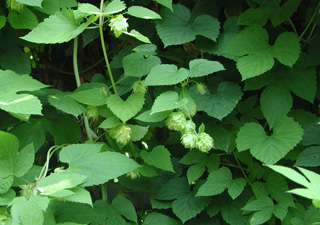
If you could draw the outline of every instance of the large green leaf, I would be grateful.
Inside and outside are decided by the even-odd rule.
[[[15,29],[32,29],[38,25],[38,20],[36,16],[31,10],[26,7],[24,7],[22,11],[19,12],[19,14],[15,11],[13,11],[13,10],[9,12],[8,19],[11,26]]]
[[[172,45],[177,45],[182,44],[193,41],[197,35],[203,36],[215,41],[218,36],[219,32],[220,25],[218,20],[208,15],[201,15],[194,20],[190,22],[191,15],[189,9],[182,5],[178,4],[173,5],[173,12],[166,8],[161,10],[160,15],[162,18],[162,20],[156,20],[156,27],[158,34],[166,47]]]
[[[67,42],[74,38],[84,31],[86,28],[93,20],[90,19],[86,22],[78,26],[77,22],[75,18],[73,10],[69,9],[62,9],[62,11],[59,11],[55,14],[46,19],[35,28],[31,32],[21,38],[31,42],[38,43],[51,44],[58,43]]]
[[[266,196],[262,196],[264,197],[259,198],[248,203],[241,210],[252,211],[254,212],[251,218],[250,219],[250,224],[255,225],[262,224],[270,219],[274,211],[274,205],[271,199]]]
[[[91,206],[93,205],[92,200],[90,193],[90,192],[83,188],[77,187],[76,187],[69,190],[73,192],[73,194],[65,197],[63,198],[68,201],[82,203],[87,204]]]
[[[178,109],[184,106],[188,103],[188,99],[186,98],[184,98],[180,99],[177,92],[171,91],[167,91],[162,93],[155,99],[155,101],[151,109],[151,111],[150,115],[152,115],[156,113],[162,112],[175,109]]]
[[[224,190],[228,188],[228,192],[230,196],[234,199],[238,197],[244,189],[246,182],[243,178],[238,178],[234,180],[232,180],[232,175],[230,170],[226,167],[223,167],[219,169],[219,170],[211,172],[207,180],[199,189],[197,196],[209,196],[221,194]]]
[[[258,26],[251,26],[246,28],[237,35],[229,42],[227,47],[225,53],[233,55],[240,57],[237,63],[237,67],[242,76],[243,80],[260,75],[269,70],[273,67],[274,63],[274,57],[278,59],[279,62],[287,66],[292,67],[293,65],[298,59],[300,52],[299,39],[295,34],[291,33],[283,33],[279,35],[274,46],[269,46],[269,39],[268,34],[266,30]]]
[[[224,68],[222,64],[216,61],[211,61],[204,59],[194,59],[189,62],[190,73],[189,76],[192,77],[199,77],[214,73],[219,71],[224,70]]]
[[[106,182],[110,179],[112,179],[134,170],[140,166],[135,161],[129,158],[122,154],[115,152],[107,152],[99,153],[102,147],[102,144],[76,144],[74,145],[70,145],[62,149],[59,156],[61,162],[68,163],[70,167],[64,172],[70,174],[77,173],[82,174],[88,176],[88,180],[82,185],[87,186],[97,185]]]
[[[97,88],[99,87],[95,88],[94,88],[82,90],[77,90],[74,92],[68,95],[65,95],[81,103],[92,106],[100,106],[106,104],[107,98],[106,89],[103,87]]]
[[[31,167],[34,161],[34,150],[32,145],[28,145],[19,152],[18,151],[19,146],[19,142],[17,138],[13,135],[2,131],[0,131],[0,178],[5,178],[9,176],[15,176],[20,177],[27,173]]]
[[[164,225],[162,224],[171,225],[181,225],[182,223],[166,215],[156,212],[150,212],[152,213],[148,214],[144,220],[143,225]]]
[[[17,94],[17,92],[28,91],[36,91],[47,86],[35,80],[31,77],[27,75],[19,75],[12,71],[8,70],[4,71],[0,69],[0,84],[1,88],[0,93],[0,109],[13,113],[30,114],[36,114],[41,115],[41,111],[42,107],[41,102],[34,96],[30,94]]]
[[[197,92],[195,86],[190,89],[190,94],[195,102],[197,106],[197,111],[204,111],[210,116],[216,118],[220,120],[226,116],[235,108],[242,96],[242,93],[240,88],[237,84],[229,82],[223,82],[219,84],[217,89],[217,93],[213,95],[207,90],[204,96]]]
[[[111,96],[107,98],[107,105],[113,113],[115,115],[124,122],[125,122],[135,116],[142,108],[144,104],[145,98],[144,100],[144,95],[137,93],[132,93],[125,101],[121,99],[122,98],[116,95],[111,95]]]
[[[124,57],[122,61],[124,70],[126,76],[141,77],[149,73],[151,69],[152,68],[160,64],[162,62],[161,61],[158,57],[154,56],[148,56],[146,57],[141,53],[136,52],[128,55]]]
[[[147,76],[145,80],[144,85],[149,86],[171,85],[174,85],[179,83],[187,79],[189,75],[189,71],[187,69],[183,68],[178,69],[177,66],[170,64],[161,64],[163,65],[158,65],[153,67],[150,72]]]
[[[43,212],[37,203],[35,199],[35,198],[31,197],[25,204],[24,203],[20,210],[20,214],[19,216],[22,223],[20,224],[27,225],[42,225],[44,220],[44,217]]]
[[[296,161],[296,164],[294,165],[298,166],[315,167],[320,166],[320,146],[312,146],[305,149],[305,150],[300,153]]]
[[[277,162],[281,159],[294,147],[299,143],[302,138],[303,130],[298,123],[293,121],[294,120],[288,117],[283,117],[276,122],[273,129],[273,132],[270,136],[266,135],[265,131],[262,126],[256,123],[248,123],[243,126],[238,133],[236,141],[238,150],[243,151],[249,149],[252,155],[256,158],[264,163],[273,164]]]
[[[157,146],[153,148],[151,152],[143,151],[141,151],[141,157],[144,161],[150,165],[154,166],[158,168],[172,172],[174,172],[174,171],[170,156],[171,155],[169,151],[163,146]]]
[[[161,16],[160,16],[155,12],[151,10],[144,7],[138,6],[132,6],[128,8],[128,14],[135,17],[146,19],[161,19]]]

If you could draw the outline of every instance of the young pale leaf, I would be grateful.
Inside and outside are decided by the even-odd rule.
[[[165,225],[163,224],[170,225],[182,225],[182,223],[166,215],[156,212],[152,212],[146,216],[142,225]]]
[[[298,123],[294,122],[292,118],[287,117],[283,117],[276,122],[273,129],[273,133],[271,136],[267,136],[262,126],[256,123],[248,123],[243,126],[238,133],[236,141],[238,150],[243,151],[249,149],[252,155],[257,159],[267,164],[273,164],[277,162],[281,159],[294,147],[299,143],[302,138],[303,130]]]
[[[86,189],[78,187],[73,187],[75,188],[70,189],[74,194],[64,197],[65,200],[73,202],[77,202],[81,203],[88,204],[91,206],[93,206],[93,205],[90,193]]]
[[[126,76],[139,77],[141,77],[149,73],[151,69],[152,68],[156,66],[161,64],[161,62],[160,58],[151,55],[151,56],[146,57],[141,53],[136,52],[128,55],[123,58],[122,62],[125,73]]]
[[[189,70],[185,69],[186,68],[181,68],[178,70],[177,66],[170,64],[161,64],[163,65],[158,65],[152,68],[150,72],[147,76],[145,80],[144,85],[149,86],[171,85],[174,85],[179,83],[187,79],[189,75]]]
[[[140,42],[148,43],[150,44],[151,43],[148,37],[147,37],[143,35],[139,32],[133,29],[129,32],[122,32],[137,39],[138,40],[142,41]]]
[[[132,6],[128,8],[128,14],[135,17],[146,19],[161,19],[161,16],[155,12],[151,10],[144,7],[138,6]]]
[[[214,61],[210,61],[205,59],[194,59],[189,62],[190,73],[189,76],[193,78],[194,77],[199,77],[204,76],[220,71],[225,70],[222,64],[218,62]]]
[[[92,106],[100,106],[106,104],[107,98],[105,88],[101,87],[102,88],[94,88],[83,90],[76,91],[68,95],[67,96],[79,102],[80,103]]]
[[[36,6],[41,7],[41,2],[42,4],[43,0],[14,0],[17,2],[27,5],[32,6]]]
[[[175,109],[178,109],[184,106],[188,103],[188,99],[186,98],[180,99],[177,92],[172,91],[168,91],[163,93],[162,93],[156,98],[154,103],[151,109],[151,114],[149,115],[152,115],[159,112],[162,112]]]
[[[195,217],[197,215],[210,203],[210,198],[204,197],[196,197],[191,193],[189,193],[183,196],[172,202],[172,210],[175,215],[184,223],[188,220]]]
[[[124,122],[125,122],[135,116],[142,108],[145,100],[144,95],[137,93],[132,93],[125,101],[120,98],[119,96],[115,95],[111,95],[111,96],[107,98],[107,105],[113,113],[115,115]]]
[[[182,44],[193,41],[196,37],[196,35],[204,36],[214,41],[218,37],[220,25],[217,19],[207,15],[202,15],[198,17],[191,23],[190,22],[191,15],[189,9],[182,5],[178,4],[173,5],[173,12],[166,8],[160,11],[160,15],[162,18],[162,20],[156,20],[156,26],[157,32],[165,46],[176,45]]]
[[[154,166],[163,170],[174,172],[174,171],[170,156],[171,155],[169,151],[163,146],[155,146],[150,153],[146,151],[141,151],[141,157],[144,161],[150,165]]]
[[[117,177],[134,170],[141,166],[134,161],[122,154],[115,152],[107,152],[99,153],[100,149],[102,148],[102,144],[74,144],[63,148],[60,153],[59,157],[61,162],[68,163],[70,167],[63,173],[71,174],[76,173],[85,175],[89,178],[82,186],[89,186],[101,184],[109,180]]]
[[[119,0],[114,0],[112,1],[105,7],[103,11],[103,15],[109,15],[117,13],[123,11],[126,7],[125,3],[123,1]]]
[[[38,20],[36,16],[31,10],[26,7],[24,7],[22,11],[19,12],[19,14],[15,11],[10,11],[8,17],[9,22],[13,29],[28,29],[32,30],[34,28],[38,25]]]
[[[21,38],[27,41],[35,43],[51,44],[67,42],[74,38],[84,31],[89,24],[94,21],[94,18],[89,19],[86,23],[82,23],[79,27],[74,16],[73,9],[62,9],[62,11],[59,11],[55,14],[46,19],[30,32],[26,35]]]
[[[70,114],[76,116],[78,116],[83,113],[86,112],[87,109],[83,106],[77,102],[72,98],[69,95],[68,97],[68,93],[64,93],[59,91],[57,91],[57,93],[49,95],[48,98],[49,103],[53,106],[62,111]]]
[[[197,93],[195,86],[190,89],[190,94],[192,98],[195,102],[197,106],[197,111],[204,111],[210,116],[216,118],[220,120],[226,116],[235,108],[242,96],[241,88],[237,84],[229,82],[223,82],[219,84],[217,91],[215,95],[210,94],[208,89],[204,95]]]

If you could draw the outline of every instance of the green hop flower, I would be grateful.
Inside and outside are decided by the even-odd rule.
[[[118,15],[114,18],[110,20],[109,27],[111,27],[111,31],[114,31],[115,37],[119,37],[124,31],[127,31],[128,26],[129,26],[127,22],[127,18],[123,17],[123,15],[121,14],[119,15]]]
[[[137,170],[133,170],[135,171],[132,171],[126,174],[126,176],[132,178],[130,179],[135,179],[140,177],[140,172]]]
[[[197,135],[193,134],[195,133],[188,132],[190,133],[184,133],[186,134],[182,135],[181,140],[182,145],[186,148],[192,149],[193,148],[196,146]]]
[[[202,152],[207,153],[213,148],[213,144],[214,144],[213,140],[211,136],[204,132],[198,134],[196,141],[196,148]]]
[[[18,12],[21,12],[24,7],[24,4],[17,2],[15,1],[17,0],[7,0],[6,3],[7,3],[7,7],[11,9],[12,10],[14,10]]]
[[[197,83],[197,92],[201,94],[202,95],[204,95],[206,92],[205,87],[206,86],[201,83]]]
[[[183,131],[185,129],[186,123],[186,118],[183,112],[173,112],[166,121],[166,126],[167,124],[168,129],[178,131]]]
[[[193,121],[191,120],[187,120],[185,126],[185,130],[184,128],[183,133],[189,133],[194,131],[196,126],[195,125]]]
[[[93,106],[88,106],[87,109],[86,115],[88,118],[89,119],[93,119],[93,121],[97,121],[99,116],[98,110],[97,107]]]
[[[134,93],[138,93],[145,94],[147,90],[147,87],[142,84],[145,82],[141,81],[137,81],[133,83],[132,88]]]
[[[122,144],[125,145],[128,143],[131,138],[132,131],[130,127],[123,125],[121,125],[111,129],[109,132],[110,137],[116,140],[117,142]]]

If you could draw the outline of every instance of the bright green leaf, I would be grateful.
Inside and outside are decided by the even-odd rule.
[[[138,53],[133,53],[128,55],[124,57],[122,61],[124,70],[126,76],[139,77],[141,77],[149,73],[151,69],[152,68],[158,65],[160,65],[161,61],[158,57],[154,56],[150,56],[146,57],[141,53],[136,52]]]
[[[273,132],[269,137],[265,132],[262,126],[258,124],[254,123],[248,123],[243,126],[238,133],[238,136],[236,140],[238,150],[243,151],[249,149],[252,155],[257,159],[264,163],[271,164],[275,163],[281,159],[294,147],[299,143],[302,138],[303,131],[299,124],[293,121],[293,119],[285,117],[278,120],[275,124],[273,130]]]
[[[99,126],[99,128],[106,129],[114,128],[115,127],[120,123],[119,119],[115,116],[112,116],[108,118],[103,121]]]
[[[83,90],[76,91],[68,95],[65,95],[81,103],[92,106],[100,106],[106,104],[107,98],[105,88],[101,87],[102,88],[94,88]]]
[[[64,197],[67,201],[77,202],[81,203],[88,204],[91,206],[93,205],[91,197],[90,192],[85,189],[79,187],[75,187],[71,189],[70,189],[74,194]],[[69,176],[71,175],[69,174],[68,174]]]
[[[188,103],[188,99],[187,98],[179,99],[178,93],[177,93],[173,91],[166,91],[158,96],[155,100],[155,101],[151,109],[151,111],[150,115],[152,115],[156,113],[162,112],[175,109],[178,109],[184,106]]]
[[[9,204],[15,197],[16,196],[16,192],[12,189],[9,189],[6,193],[0,194],[0,206],[5,206]]]
[[[8,192],[11,187],[13,183],[13,177],[11,176],[9,176],[5,178],[1,178],[0,176],[0,194],[4,194]]]
[[[199,77],[208,75],[219,71],[224,70],[224,68],[222,64],[216,61],[211,61],[204,59],[195,59],[189,62],[190,73],[189,76],[192,77]]]
[[[114,0],[112,1],[105,7],[103,11],[103,15],[109,15],[117,13],[123,11],[126,7],[125,3],[123,1],[119,0]]]
[[[28,29],[32,30],[34,28],[38,25],[38,20],[36,16],[31,10],[26,7],[24,7],[22,11],[18,13],[15,11],[10,11],[8,17],[9,22],[11,26],[15,29]]]
[[[148,164],[167,171],[174,172],[174,171],[170,156],[171,155],[169,151],[163,146],[157,146],[153,148],[151,152],[143,151],[141,151],[141,158]]]
[[[20,212],[20,219],[22,223],[20,224],[25,225],[42,225],[44,220],[44,217],[43,212],[34,199],[35,198],[31,198],[21,207]]]
[[[32,6],[36,6],[41,7],[41,4],[43,0],[14,0],[17,2],[27,5]]]
[[[128,14],[135,17],[146,19],[161,19],[161,16],[159,15],[155,12],[144,7],[138,6],[132,6],[128,8]]]
[[[115,115],[124,122],[125,122],[135,116],[142,108],[144,104],[145,98],[144,100],[144,95],[137,93],[132,93],[125,101],[120,98],[119,96],[115,95],[111,95],[111,96],[107,98],[107,105],[113,113]]]
[[[137,39],[137,40],[141,40],[139,41],[146,43],[151,43],[148,37],[147,37],[143,35],[139,32],[133,29],[129,32],[122,32]]]
[[[93,5],[89,3],[80,3],[78,6],[78,10],[87,14],[101,14],[100,9]]]
[[[145,80],[144,85],[149,86],[171,85],[174,85],[179,83],[187,79],[189,75],[189,71],[187,69],[183,68],[178,69],[177,66],[170,64],[161,64],[163,65],[158,65],[153,67],[150,72],[147,76]]]

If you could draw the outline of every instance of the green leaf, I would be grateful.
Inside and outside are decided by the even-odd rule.
[[[136,120],[140,120],[140,121],[152,123],[159,122],[163,120],[168,117],[171,113],[173,111],[167,111],[159,112],[151,114],[151,110],[148,110],[140,114],[136,117],[135,118]]]
[[[241,56],[240,57],[237,63],[237,67],[242,76],[243,80],[260,75],[265,72],[269,70],[273,67],[274,63],[274,57],[278,59],[280,63],[292,67],[293,65],[298,59],[300,52],[299,41],[295,34],[287,33],[283,33],[279,35],[274,46],[268,45],[269,39],[267,31],[261,27],[257,26],[251,26],[246,28],[233,38],[229,43],[225,51],[225,53],[237,56]]]
[[[77,90],[74,92],[68,95],[65,95],[81,103],[92,106],[100,106],[106,104],[107,98],[106,89],[103,87],[99,88],[94,88],[83,90]]]
[[[99,14],[97,15],[101,14],[100,9],[97,7],[89,3],[79,3],[78,8],[79,11],[87,14],[91,14],[95,15]]]
[[[9,12],[8,19],[11,26],[15,29],[28,29],[32,30],[34,28],[38,25],[38,20],[36,16],[31,10],[26,7],[24,7],[22,11],[19,12],[19,14],[15,11],[13,11],[13,10]]]
[[[0,194],[4,194],[7,193],[13,184],[13,177],[11,176],[9,176],[5,178],[1,178],[0,176]]]
[[[54,94],[52,94],[48,96],[48,100],[51,105],[62,111],[75,116],[78,116],[83,113],[86,112],[87,109],[83,106],[81,105],[68,95],[68,93],[65,93],[58,91]]]
[[[295,166],[299,166],[314,167],[320,166],[320,146],[312,146],[305,149],[305,150],[300,153],[296,161]]]
[[[169,180],[166,184],[161,185],[160,190],[159,190],[154,198],[160,200],[172,200],[177,199],[180,195],[184,196],[189,193],[189,187],[188,182],[186,178],[177,178]]]
[[[103,11],[103,15],[109,15],[117,13],[123,11],[126,7],[125,3],[123,1],[119,0],[114,0],[108,4],[104,9]]]
[[[142,108],[144,104],[145,98],[144,100],[144,95],[137,93],[132,93],[125,101],[120,98],[119,96],[115,95],[111,95],[111,96],[107,98],[107,105],[113,113],[115,115],[124,122],[125,122],[135,116]]]
[[[59,12],[61,8],[68,8],[75,7],[79,4],[74,0],[67,0],[69,1],[61,0],[43,0],[41,7],[39,7],[35,8],[39,11],[49,15],[51,15],[57,12],[58,10]]]
[[[122,61],[124,70],[126,76],[139,77],[141,77],[149,73],[151,69],[152,68],[158,65],[160,65],[161,61],[158,57],[152,55],[145,58],[143,54],[141,53],[136,52],[128,55],[124,57]]]
[[[41,111],[42,107],[41,102],[34,96],[30,94],[17,94],[17,92],[28,91],[35,91],[47,86],[45,85],[27,75],[19,75],[12,71],[8,70],[4,71],[0,69],[0,86],[2,87],[0,91],[0,109],[13,113],[30,114],[36,114],[41,115]]]
[[[134,170],[140,166],[136,162],[122,154],[115,152],[107,152],[99,153],[100,149],[102,148],[102,144],[76,144],[74,145],[70,145],[62,149],[59,156],[61,162],[68,163],[70,167],[63,173],[67,173],[71,174],[76,173],[86,175],[89,179],[82,185],[87,186],[97,185],[106,182],[110,179],[117,177]]]
[[[20,212],[20,219],[22,223],[22,225],[42,225],[44,220],[44,217],[43,212],[34,199],[35,198],[31,198],[21,207]]]
[[[189,62],[190,73],[189,76],[192,77],[199,77],[214,73],[220,71],[225,70],[222,64],[218,62],[214,61],[210,61],[205,59],[194,59]]]
[[[274,210],[274,205],[271,199],[265,196],[260,198],[259,198],[248,203],[242,209],[242,210],[251,211],[255,212],[252,216],[250,220],[250,224],[255,225],[262,224],[270,219]]]
[[[182,223],[166,215],[156,212],[152,212],[148,214],[144,220],[143,224],[141,225],[162,225],[164,224],[169,225],[181,225]]]
[[[223,82],[219,84],[217,91],[215,95],[210,94],[208,90],[204,95],[197,93],[195,86],[190,89],[190,94],[192,98],[195,102],[197,106],[197,110],[206,112],[210,116],[216,118],[220,120],[229,114],[235,108],[242,96],[242,93],[240,88],[237,84],[229,82]]]
[[[172,0],[153,0],[155,1],[171,10],[172,11],[173,11],[172,6]]]
[[[9,204],[16,196],[16,192],[12,189],[9,189],[6,193],[0,194],[0,206],[5,206]]]
[[[179,83],[187,79],[189,75],[189,71],[185,68],[181,68],[178,70],[177,66],[170,64],[161,64],[163,65],[158,65],[153,67],[150,72],[147,76],[145,80],[144,85],[149,86],[171,85],[174,85]]]
[[[35,43],[51,44],[67,42],[74,38],[84,31],[88,25],[92,22],[90,19],[85,23],[82,23],[79,27],[74,16],[73,10],[69,9],[62,9],[62,11],[59,11],[55,14],[46,19],[30,32],[26,35],[21,38],[27,41]]]
[[[122,32],[132,37],[136,38],[136,39],[141,41],[142,42],[147,43],[151,43],[148,37],[147,37],[143,35],[139,32],[133,29],[129,32]]]
[[[176,200],[172,202],[172,210],[175,215],[184,223],[188,220],[195,217],[197,215],[209,204],[210,200],[210,198],[202,197],[194,197],[192,193],[188,193],[188,194],[182,196]]]
[[[144,7],[138,6],[132,6],[128,8],[128,14],[135,17],[146,19],[161,19],[161,16],[155,12]]]
[[[123,216],[127,219],[133,221],[137,223],[137,216],[136,211],[132,202],[125,198],[118,197],[114,199],[113,199],[112,203],[112,207],[118,210],[122,216]]]
[[[132,49],[132,50],[143,55],[154,55],[158,54],[156,52],[157,46],[153,44],[142,44]]]
[[[165,47],[172,45],[177,45],[182,44],[193,41],[197,35],[203,36],[215,41],[218,36],[219,32],[220,25],[218,20],[208,15],[201,15],[191,22],[190,20],[191,16],[189,9],[182,5],[178,4],[173,5],[173,12],[166,8],[161,10],[160,15],[162,18],[162,20],[156,20],[156,28],[159,36],[164,44]]]
[[[254,123],[248,123],[243,126],[238,133],[236,141],[238,150],[243,151],[249,149],[252,155],[257,159],[267,164],[273,164],[281,159],[294,147],[299,143],[302,138],[303,131],[299,124],[295,122],[291,118],[287,117],[283,117],[276,122],[273,129],[273,133],[269,136],[267,136],[262,126],[258,124]]]
[[[2,131],[0,131],[0,178],[4,178],[10,176],[15,176],[20,177],[27,173],[31,167],[33,163],[34,159],[34,151],[32,145],[27,146],[19,152],[18,151],[19,146],[19,142],[17,138],[13,135]]]
[[[231,197],[233,199],[237,198],[243,191],[246,184],[247,183],[245,179],[243,178],[238,178],[234,180],[231,180],[233,181],[229,184],[228,189],[228,193]]]
[[[187,172],[187,176],[189,184],[190,184],[198,179],[202,176],[205,171],[205,166],[199,163],[192,165],[188,168]]]
[[[91,197],[90,192],[85,189],[79,187],[75,187],[69,190],[74,193],[74,194],[64,197],[64,199],[68,201],[77,202],[81,203],[88,204],[91,206],[93,206],[92,200]]]
[[[131,128],[132,132],[131,139],[133,141],[139,141],[146,135],[148,131],[148,127],[138,126],[140,125],[133,125],[129,124],[127,125]]]
[[[152,106],[150,115],[152,116],[153,114],[170,110],[177,109],[178,109],[184,106],[188,103],[188,99],[186,98],[180,99],[177,92],[171,91],[167,91],[165,92],[160,94],[155,100],[153,106]]]
[[[36,6],[41,7],[41,4],[43,0],[17,0],[15,1],[26,5],[32,6]]]
[[[154,147],[150,153],[146,151],[141,151],[141,158],[148,164],[167,171],[174,172],[174,171],[170,156],[171,155],[169,151],[163,146],[159,145],[161,146],[158,146]]]
[[[37,188],[40,192],[42,196],[43,195],[54,196],[54,194],[59,192],[60,191],[73,188],[83,183],[87,180],[87,176],[78,174],[69,174],[61,173],[59,174],[51,174],[48,176],[40,180],[37,184]]]
[[[115,116],[112,116],[108,118],[102,122],[99,126],[99,128],[105,129],[109,129],[115,127],[120,123],[119,119]]]
[[[12,46],[8,45],[5,49],[2,49],[2,53],[0,56],[0,65],[3,69],[7,70],[11,70],[19,74],[30,74],[31,72],[30,60],[28,56],[17,46]]]

